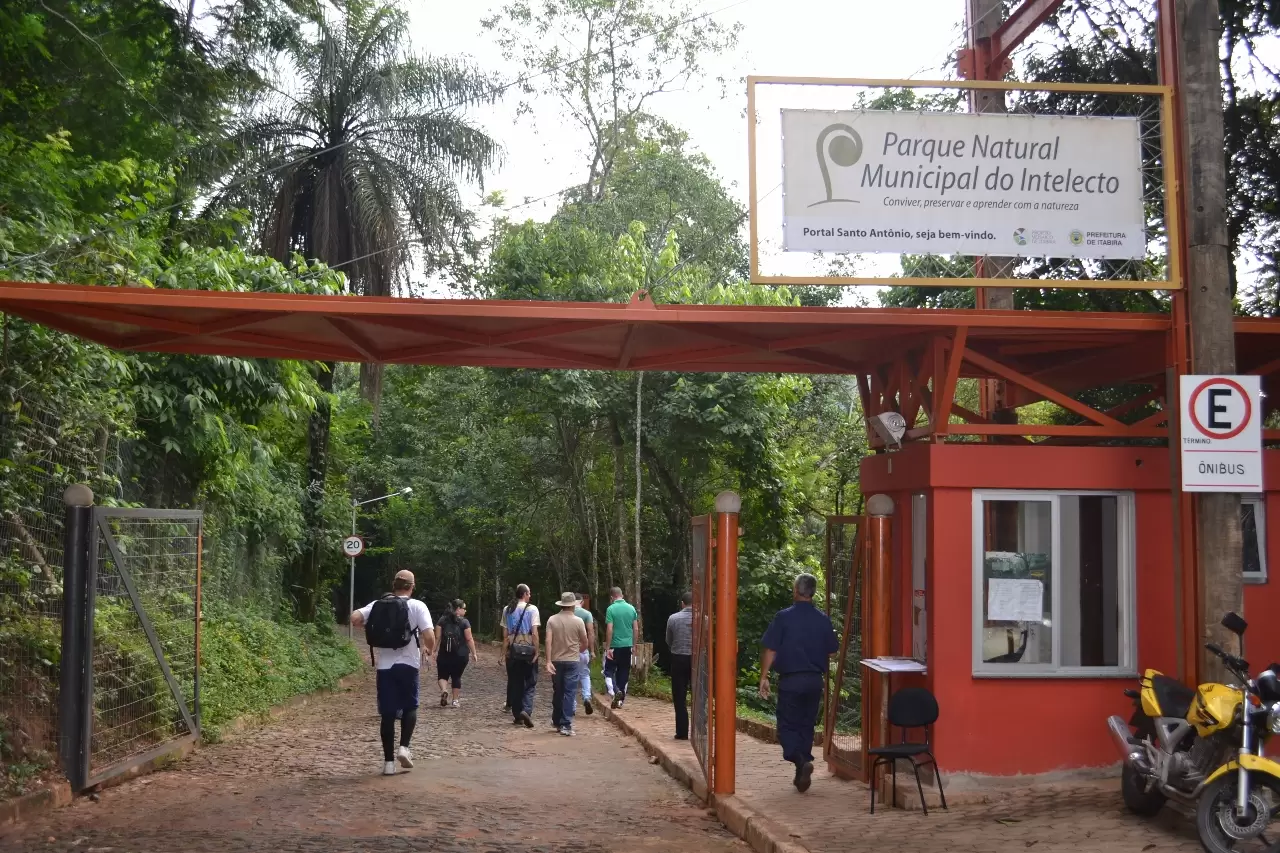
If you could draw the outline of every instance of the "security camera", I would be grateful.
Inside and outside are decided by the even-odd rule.
[[[890,411],[875,416],[871,422],[875,431],[886,445],[901,447],[902,440],[907,430],[907,424],[904,417],[899,413]]]

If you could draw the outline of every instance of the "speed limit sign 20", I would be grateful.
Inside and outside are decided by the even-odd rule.
[[[359,556],[363,553],[365,547],[363,539],[361,537],[353,535],[345,538],[342,543],[342,549],[345,555],[353,558]]]

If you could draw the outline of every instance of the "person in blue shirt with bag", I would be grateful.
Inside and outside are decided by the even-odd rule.
[[[519,584],[516,588],[516,598],[506,609],[503,625],[504,646],[507,668],[507,704],[513,716],[513,724],[533,728],[532,715],[538,675],[537,670],[540,618],[537,607],[530,603],[531,591],[527,585]]]
[[[795,765],[794,785],[801,792],[807,791],[811,783],[814,759],[812,752],[816,720],[822,700],[830,656],[839,650],[839,644],[831,619],[812,604],[818,582],[812,574],[802,573],[795,580],[793,586],[794,604],[776,614],[762,638],[761,676],[758,693],[766,700],[770,694],[770,669],[776,669],[779,674],[776,716],[778,740],[785,760]]]

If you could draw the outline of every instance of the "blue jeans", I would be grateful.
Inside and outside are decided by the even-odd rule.
[[[571,728],[576,709],[576,694],[578,689],[580,661],[555,661],[553,664],[555,671],[553,678],[552,711],[552,723],[558,728],[566,727]]]
[[[578,678],[582,697],[585,702],[590,702],[592,695],[592,686],[590,670],[590,652],[582,652],[579,657]]]

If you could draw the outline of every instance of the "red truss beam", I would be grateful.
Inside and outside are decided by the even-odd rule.
[[[1166,435],[1164,409],[1127,426],[1119,418],[1159,397],[1171,324],[1168,315],[1112,313],[692,305],[655,305],[642,297],[625,304],[406,299],[167,290],[0,282],[0,311],[113,347],[141,351],[257,357],[516,368],[655,369],[695,372],[836,373],[854,375],[866,417],[897,410],[908,422],[908,438],[938,441],[950,435],[1039,436],[1049,441]],[[1001,379],[1018,392],[1014,402],[1052,401],[1084,418],[1076,425],[998,424],[980,421],[955,403],[960,378]],[[1241,318],[1236,324],[1241,371],[1262,374],[1272,398],[1280,399],[1280,319]],[[1146,395],[1103,413],[1073,399],[1084,388],[1137,383],[1153,386]],[[951,425],[953,412],[968,421]]]
[[[974,47],[962,49],[957,56],[959,75],[965,79],[990,80],[1001,80],[1007,75],[1012,65],[1010,58],[1014,50],[1022,44],[1063,4],[1064,0],[1026,0],[1010,11],[1007,19],[988,37],[973,40]]]
[[[1064,0],[1026,0],[1011,11],[1008,17],[991,36],[990,61],[992,67],[997,67],[1009,60],[1014,50],[1028,39],[1032,33],[1047,21],[1049,17],[1063,5]],[[999,79],[991,76],[983,79]]]

